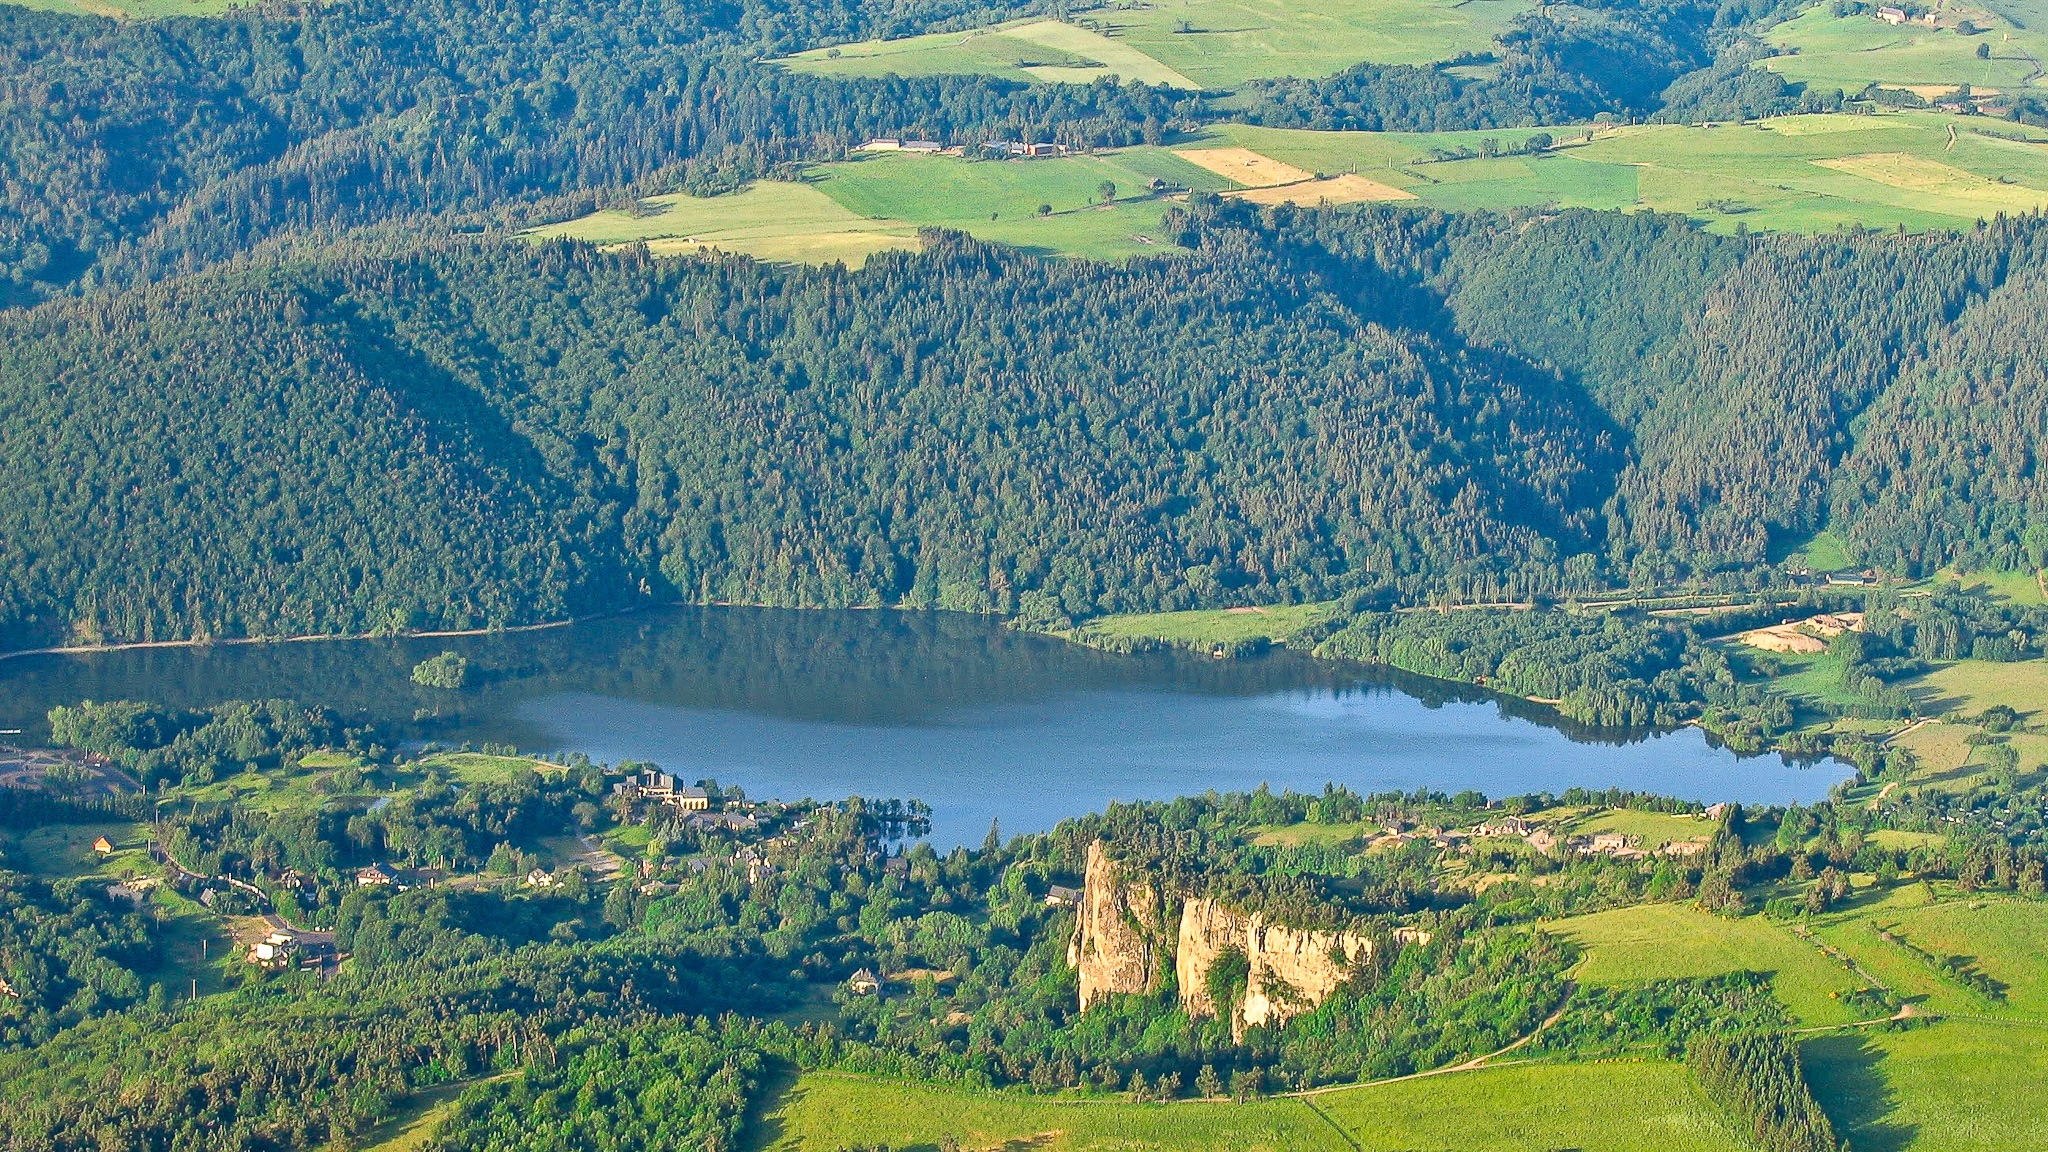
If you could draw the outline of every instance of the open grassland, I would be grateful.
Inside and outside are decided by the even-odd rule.
[[[2048,1021],[2048,903],[2024,900],[1994,899],[1965,901],[1955,900],[1896,910],[1882,908],[1871,911],[1868,918],[1920,950],[1937,957],[1958,957],[2000,986],[2002,995],[1989,999],[1989,1014]]]
[[[1703,843],[1711,839],[1715,826],[1713,822],[1695,816],[1666,814],[1625,809],[1599,809],[1570,820],[1566,825],[1569,834],[1590,836],[1602,833],[1616,833],[1632,837],[1640,848],[1651,851],[1672,843],[1699,841]]]
[[[2048,593],[2044,593],[2042,574],[2035,572],[1981,570],[1966,572],[1948,570],[1939,574],[1937,580],[1943,583],[1953,579],[1967,592],[1995,597],[2017,605],[2039,606],[2048,603]]]
[[[778,62],[796,71],[853,76],[983,74],[1019,81],[1086,83],[1109,76],[1191,91],[1201,84],[1127,43],[1075,25],[1049,20],[1017,22],[962,32],[937,33],[884,41],[870,41],[808,51]]]
[[[1766,32],[1766,41],[1783,52],[1762,65],[1794,81],[1822,90],[1838,88],[1852,94],[1873,83],[1918,91],[1930,96],[1966,83],[1976,90],[2010,91],[2027,82],[2038,69],[2032,58],[2042,56],[2048,38],[2021,27],[1987,9],[1959,6],[1945,9],[1942,29],[1915,23],[1893,26],[1867,14],[1833,15],[1828,3],[1819,3]],[[1982,31],[1967,36],[1952,26],[1966,17]],[[1990,58],[1981,59],[1975,54],[1980,43],[1990,46]]]
[[[423,758],[415,763],[420,770],[440,770],[456,782],[481,784],[509,782],[522,772],[530,770],[545,774],[560,773],[567,770],[558,765],[524,756],[505,756],[471,752],[444,752]]]
[[[1353,842],[1377,834],[1381,827],[1373,822],[1358,821],[1336,824],[1323,824],[1307,822],[1254,829],[1254,842],[1262,845],[1292,847],[1307,845],[1337,846]]]
[[[1080,637],[1148,638],[1194,646],[1221,645],[1261,639],[1281,642],[1325,618],[1333,608],[1328,602],[1301,605],[1113,615],[1090,621],[1080,629]]]
[[[678,254],[708,247],[744,253],[769,261],[820,263],[840,261],[856,267],[877,251],[917,248],[914,226],[890,219],[872,219],[851,211],[810,184],[763,181],[737,192],[711,198],[676,194],[649,198],[640,213],[608,210],[534,230],[528,234],[541,239],[561,237],[608,245],[645,241],[657,253]]]
[[[1778,118],[1755,125],[1651,125],[1596,129],[1569,127],[1548,130],[1561,145],[1544,154],[1441,159],[1461,149],[1482,150],[1489,139],[1503,152],[1522,146],[1532,130],[1430,134],[1334,132],[1217,125],[1190,146],[1203,149],[1235,147],[1311,172],[1357,174],[1409,192],[1434,207],[1462,210],[1545,206],[1664,211],[1694,215],[1718,231],[1752,228],[1818,232],[1846,224],[1918,230],[1959,228],[1980,219],[2048,204],[2048,147],[1972,133],[1970,120],[1933,113],[1888,113],[1877,115],[1835,114]],[[2048,131],[2019,130],[2047,141]],[[1959,132],[1951,147],[1949,126]]]
[[[968,1148],[1031,1148],[1055,1152],[1167,1150],[1381,1150],[1455,1148],[1476,1152],[1540,1152],[1565,1147],[1600,1152],[1655,1148],[1669,1152],[1733,1152],[1743,1146],[1680,1065],[1655,1061],[1593,1064],[1528,1064],[1345,1089],[1305,1099],[1277,1098],[1246,1104],[1183,1102],[1167,1105],[968,1093],[836,1073],[805,1073],[753,1125],[751,1146],[758,1151],[819,1152],[861,1144],[928,1149],[950,1134]]]
[[[151,870],[146,853],[148,825],[121,821],[100,823],[48,825],[16,833],[0,833],[0,844],[5,846],[0,858],[34,875],[46,879],[94,875],[120,879]],[[115,848],[114,853],[102,857],[92,847],[99,836],[105,836]]]
[[[1384,64],[1425,64],[1488,48],[1516,15],[1530,7],[1526,0],[1169,0],[1165,2],[1096,9],[1076,19],[1101,23],[1111,36],[1211,88],[1228,88],[1254,78],[1326,76],[1361,62]]]
[[[1728,920],[1678,904],[1641,905],[1558,921],[1549,929],[1576,941],[1587,953],[1573,974],[1583,984],[1616,986],[1662,978],[1711,976],[1743,969],[1770,973],[1773,990],[1802,1024],[1819,1026],[1849,1022],[1854,1017],[1835,997],[1862,984],[1847,969],[1789,931],[1759,916]]]
[[[752,1127],[757,1152],[827,1152],[855,1145],[932,1148],[950,1134],[968,1148],[1012,1147],[1057,1152],[1092,1150],[1197,1150],[1212,1152],[1342,1152],[1348,1146],[1328,1124],[1298,1100],[1272,1100],[1246,1104],[1194,1103],[1141,1105],[1118,1101],[1064,1100],[963,1092],[837,1073],[802,1074]]]
[[[1535,1152],[1568,1148],[1591,1152],[1632,1152],[1648,1148],[1666,1152],[1732,1152],[1744,1146],[1682,1065],[1660,1061],[1585,1064],[1531,1064],[1499,1067],[1328,1093],[1315,1098],[1316,1105],[1368,1152],[1454,1148],[1469,1152]]]
[[[244,4],[247,0],[5,0],[18,6],[36,10],[109,17],[119,19],[145,19],[181,16],[201,16],[220,15]]]
[[[1994,705],[2005,704],[2021,714],[2023,724],[2048,721],[2048,659],[2012,663],[1964,660],[1941,667],[1903,684],[1924,713],[1973,716]]]
[[[1425,64],[1488,48],[1514,17],[1531,6],[1528,0],[1171,0],[1097,8],[1074,15],[1069,21],[1019,21],[973,30],[840,45],[811,50],[779,62],[806,72],[866,76],[895,75],[983,74],[1021,81],[1086,83],[1110,75],[1181,89],[1226,89],[1260,77],[1323,77],[1359,63]]]
[[[1136,147],[1095,155],[1012,161],[973,161],[951,156],[881,153],[810,168],[807,183],[759,182],[742,191],[708,199],[675,195],[652,198],[644,214],[607,210],[530,231],[535,239],[561,237],[611,245],[645,241],[656,254],[682,254],[706,247],[744,253],[768,261],[859,264],[876,251],[916,248],[918,227],[942,226],[1043,254],[1109,258],[1158,253],[1165,242],[1159,224],[1168,202],[1149,190],[1155,178],[1176,189],[1222,190],[1227,180],[1162,148]],[[1105,206],[1099,189],[1105,181],[1116,186],[1115,199]]]
[[[1909,1030],[1848,1033],[1811,1038],[1802,1045],[1803,1062],[1817,1097],[1851,1149],[1893,1152],[2001,1152],[2048,1147],[2048,1108],[2038,1087],[2048,1080],[2048,1027],[1957,1020],[1946,1020]]]

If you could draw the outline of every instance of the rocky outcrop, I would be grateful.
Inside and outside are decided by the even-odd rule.
[[[1111,993],[1142,993],[1154,990],[1170,956],[1181,1002],[1191,1017],[1216,1017],[1229,1009],[1233,1034],[1257,1025],[1278,1025],[1317,1006],[1351,978],[1357,964],[1372,954],[1373,941],[1362,934],[1291,928],[1204,897],[1190,897],[1181,902],[1176,933],[1166,934],[1166,903],[1155,884],[1108,859],[1099,841],[1089,848],[1084,886],[1067,960],[1078,971],[1082,1010]],[[1399,928],[1392,937],[1396,943],[1429,942],[1427,932]]]
[[[1068,951],[1068,964],[1079,972],[1080,1006],[1084,1010],[1107,993],[1142,993],[1152,989],[1163,971],[1165,945],[1161,894],[1150,881],[1126,876],[1123,869],[1105,856],[1100,841],[1089,846],[1082,897],[1078,904],[1075,930]]]
[[[1177,942],[1175,968],[1181,1002],[1191,1016],[1217,1016],[1227,1007],[1216,1002],[1219,990],[1232,1000],[1232,1031],[1237,1035],[1250,1026],[1284,1023],[1288,1018],[1312,1010],[1349,979],[1357,962],[1371,955],[1372,941],[1358,934],[1296,929],[1264,922],[1262,915],[1230,909],[1204,897],[1184,903]],[[1228,954],[1244,971],[1240,988],[1235,971],[1229,973],[1231,988],[1212,988],[1217,961]]]

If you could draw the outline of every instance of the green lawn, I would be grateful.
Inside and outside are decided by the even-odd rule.
[[[445,752],[422,758],[416,763],[420,769],[440,769],[454,780],[466,783],[502,783],[510,781],[521,771],[532,770],[542,773],[560,773],[567,770],[558,765],[524,756],[506,756],[469,752]]]
[[[1891,26],[1867,14],[1834,16],[1828,3],[1818,3],[1795,18],[1771,28],[1764,39],[1785,53],[1764,62],[1763,66],[1792,80],[1820,89],[1838,88],[1852,94],[1872,83],[1923,90],[1923,96],[1966,83],[1975,88],[2002,91],[2018,88],[2035,68],[2019,49],[2042,55],[2045,37],[2016,27],[2009,21],[1980,10],[1972,20],[1986,31],[1968,37],[1950,29],[1934,29],[1915,24]],[[1991,57],[1979,60],[1975,52],[1980,43],[1990,45]]]
[[[1943,571],[1939,578],[1942,582],[1952,579],[1959,583],[1966,591],[2002,599],[2017,605],[2038,606],[2048,603],[2048,596],[2044,596],[2040,573],[2031,572],[1983,570],[1968,572]]]
[[[930,1149],[950,1134],[970,1149],[1009,1148],[1063,1152],[1170,1149],[1209,1152],[1343,1152],[1349,1147],[1327,1123],[1299,1101],[1273,1099],[1244,1105],[1192,1103],[1141,1106],[1121,1101],[1056,1100],[1018,1095],[968,1093],[839,1073],[805,1073],[767,1109],[751,1134],[756,1152],[829,1152],[858,1144]]]
[[[1454,1148],[1466,1152],[1546,1152],[1559,1148],[1586,1152],[1734,1152],[1745,1147],[1681,1064],[1657,1061],[1586,1064],[1532,1064],[1501,1067],[1346,1090],[1316,1097],[1317,1106],[1351,1133],[1365,1152]]]
[[[1678,904],[1653,904],[1636,906],[1559,921],[1549,929],[1571,938],[1588,951],[1573,975],[1581,984],[1620,985],[1660,978],[1705,977],[1743,969],[1771,973],[1773,990],[1802,1024],[1825,1025],[1847,1022],[1854,1018],[1834,997],[1861,984],[1847,969],[1786,929],[1759,916],[1728,920]]]
[[[1259,639],[1283,641],[1326,617],[1332,606],[1326,602],[1305,605],[1114,615],[1087,622],[1080,630],[1081,636],[1154,638],[1174,643],[1216,645]]]
[[[823,263],[841,261],[856,267],[877,251],[917,248],[914,225],[884,218],[869,218],[846,208],[812,184],[760,181],[739,192],[708,198],[677,194],[649,198],[640,213],[606,210],[531,231],[535,238],[563,237],[607,245],[644,241],[657,253],[694,252],[700,245],[745,253],[769,261]]]
[[[146,849],[148,825],[117,821],[103,823],[48,825],[13,834],[0,833],[8,847],[6,856],[30,873],[45,879],[94,875],[121,878],[149,871]],[[117,850],[109,856],[101,856],[92,849],[96,839],[104,834]]]
[[[1865,1032],[1814,1037],[1802,1044],[1802,1058],[1818,1099],[1854,1152],[2001,1152],[2048,1147],[2048,1107],[2039,1088],[2048,1078],[2048,1028],[1953,1020],[1898,1032]]]
[[[2048,903],[2022,900],[1945,901],[1897,911],[1879,910],[1871,918],[1917,948],[1938,957],[1968,957],[1975,968],[2005,986],[2003,999],[1989,1001],[1989,1014],[2048,1020]],[[1977,1012],[1987,1011],[1981,1000]]]

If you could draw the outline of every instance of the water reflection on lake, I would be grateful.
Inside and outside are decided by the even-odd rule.
[[[1276,654],[1259,660],[1219,661],[1172,653],[1121,658],[1006,630],[982,618],[943,614],[685,608],[502,636],[148,650],[0,661],[0,728],[39,729],[50,705],[85,699],[145,699],[186,706],[233,698],[286,696],[400,722],[423,710],[441,713],[440,740],[510,742],[530,750],[582,751],[601,761],[651,760],[691,778],[710,776],[759,796],[896,796],[921,798],[935,807],[934,840],[977,843],[993,818],[1008,832],[1034,831],[1116,800],[1271,786],[1318,791],[1330,780],[1367,792],[1392,788],[1478,789],[1493,795],[1611,785],[1708,800],[1816,800],[1848,772],[1843,766],[1793,767],[1772,756],[1743,759],[1711,746],[1698,730],[1663,733],[1566,730],[1542,709],[1435,682]],[[458,695],[412,685],[410,666],[442,649],[461,652],[487,675],[482,687]]]

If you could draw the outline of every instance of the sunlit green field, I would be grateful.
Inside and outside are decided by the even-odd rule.
[[[798,71],[849,76],[984,74],[1022,82],[1060,82],[1085,83],[1111,76],[1190,91],[1201,84],[1122,41],[1073,24],[1049,20],[1027,20],[962,32],[935,33],[895,40],[854,43],[804,52],[778,63]]]
[[[1090,621],[1081,630],[1082,635],[1157,639],[1173,643],[1198,644],[1224,644],[1259,639],[1282,641],[1326,617],[1333,607],[1326,603],[1302,605],[1114,615]]]
[[[1549,929],[1576,941],[1587,953],[1573,975],[1583,984],[1618,985],[1663,978],[1703,977],[1741,970],[1771,973],[1773,990],[1802,1024],[1815,1025],[1846,1023],[1856,1016],[1834,998],[1862,984],[1846,968],[1788,930],[1758,915],[1729,920],[1674,903],[1635,906],[1559,921]]]
[[[2018,87],[2036,68],[2025,52],[2040,56],[2048,39],[1985,11],[1971,18],[1984,31],[1968,36],[1950,28],[1935,29],[1915,24],[1891,26],[1867,14],[1833,15],[1824,2],[1767,31],[1765,40],[1785,53],[1766,62],[1765,66],[1791,80],[1823,89],[1839,88],[1852,95],[1871,83],[1925,90],[1927,96],[1965,83],[1978,90],[2004,91]],[[1979,43],[1990,47],[1988,60],[1975,55]]]
[[[834,1073],[806,1073],[767,1109],[752,1133],[756,1152],[826,1152],[856,1145],[931,1148],[949,1135],[968,1148],[1031,1148],[1059,1152],[1157,1150],[1329,1152],[1456,1148],[1476,1152],[1543,1152],[1566,1147],[1592,1152],[1619,1152],[1652,1147],[1670,1152],[1735,1152],[1742,1146],[1681,1065],[1651,1061],[1575,1065],[1530,1064],[1358,1087],[1302,1099],[1279,1098],[1244,1104],[1185,1102],[1164,1105],[969,1093]]]
[[[2048,661],[2033,660],[2010,663],[1963,659],[1903,683],[1924,713],[1957,712],[1970,717],[1994,705],[2005,704],[2021,714],[2024,722],[2034,723],[2048,718]]]
[[[5,0],[18,6],[40,10],[121,18],[151,18],[217,15],[227,12],[247,0]]]
[[[1930,113],[1889,113],[1869,116],[1846,114],[1786,117],[1750,126],[1653,125],[1598,129],[1589,143],[1583,126],[1548,129],[1560,146],[1546,155],[1444,160],[1431,153],[1478,147],[1491,138],[1503,153],[1525,142],[1530,130],[1433,134],[1320,132],[1223,125],[1210,130],[1209,141],[1244,147],[1296,166],[1321,171],[1351,171],[1411,192],[1429,205],[1449,209],[1502,209],[1548,205],[1684,213],[1703,219],[1711,230],[1825,231],[1847,224],[1915,230],[1959,228],[1991,216],[2048,205],[2048,149],[1974,133],[1969,119]],[[2048,141],[2048,131],[2024,130],[2032,137]],[[1953,148],[1947,131],[1958,125]]]
[[[1424,64],[1487,49],[1516,15],[1530,7],[1529,0],[1170,0],[1157,4],[1107,6],[1073,14],[1065,21],[1017,21],[975,30],[848,44],[806,51],[779,63],[801,71],[860,76],[982,74],[1029,82],[1086,82],[1109,75],[1182,89],[1226,89],[1258,77],[1325,76],[1359,63]]]
[[[2001,1152],[2048,1147],[2048,1111],[2038,1087],[2048,1080],[2048,1028],[1947,1019],[1905,1031],[1874,1031],[1814,1037],[1802,1044],[1803,1062],[1816,1096],[1851,1149],[1902,1152]]]

